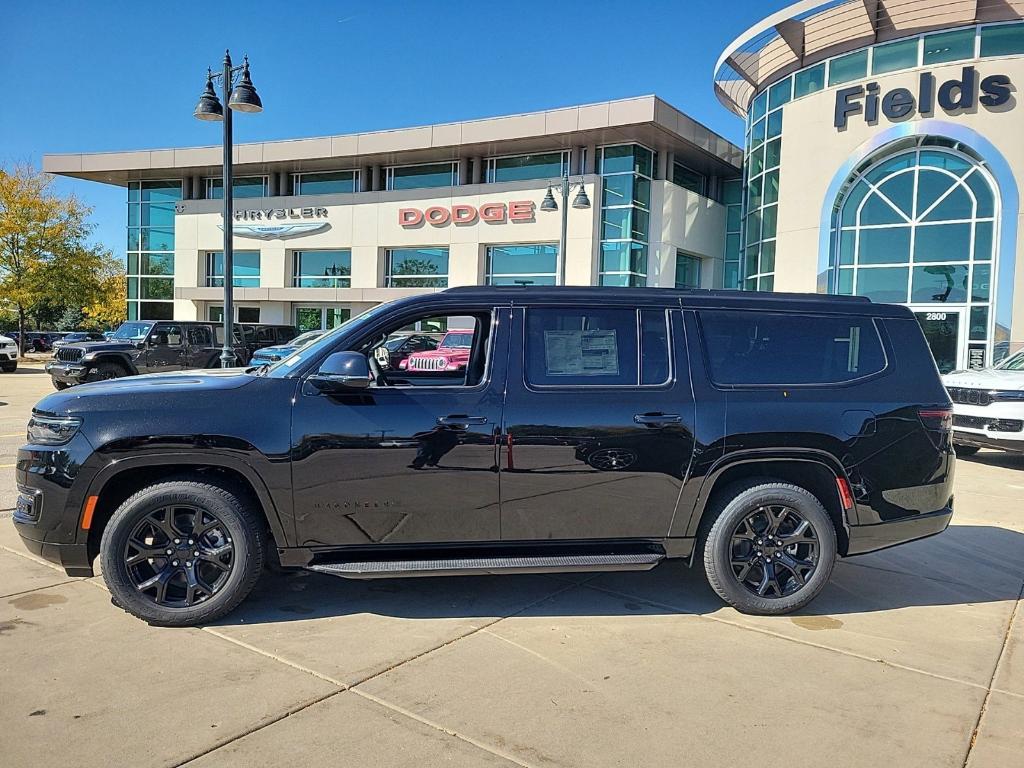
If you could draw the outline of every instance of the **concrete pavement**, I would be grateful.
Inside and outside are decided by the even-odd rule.
[[[1024,460],[987,451],[958,464],[955,526],[939,537],[839,563],[825,592],[801,615],[778,618],[746,617],[722,605],[698,572],[670,562],[647,573],[488,577],[352,582],[314,574],[266,575],[249,601],[217,625],[187,630],[153,629],[113,607],[99,579],[74,579],[26,554],[13,531],[13,460],[30,406],[51,388],[47,377],[28,368],[14,375],[0,374],[0,616],[0,759],[5,765],[272,766],[326,763],[359,766],[586,766],[781,764],[848,766],[1024,766]]]

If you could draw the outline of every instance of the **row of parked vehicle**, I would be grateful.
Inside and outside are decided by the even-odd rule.
[[[65,343],[72,342],[104,340],[114,332],[82,331],[61,332],[55,331],[27,331],[23,340],[18,331],[11,331],[1,334],[12,342],[15,346],[19,346],[18,342],[21,340],[20,347],[23,352],[38,352],[43,353],[52,351]]]

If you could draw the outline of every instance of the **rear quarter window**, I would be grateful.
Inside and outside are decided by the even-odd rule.
[[[788,314],[754,311],[709,311],[699,312],[703,343],[712,381],[717,384],[731,386],[841,384],[878,373],[886,368],[887,360],[878,330],[872,318],[855,316]]]

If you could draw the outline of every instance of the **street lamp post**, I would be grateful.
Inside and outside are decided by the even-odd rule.
[[[565,285],[565,269],[566,261],[565,257],[567,237],[568,215],[569,204],[568,200],[571,184],[567,166],[563,172],[562,178],[557,185],[560,189],[561,203],[561,226],[558,251],[556,261],[556,284]],[[578,190],[571,207],[578,209],[589,209],[591,204],[582,179],[577,182]],[[553,185],[548,188],[540,207],[542,211],[554,211],[559,210],[559,206],[552,192]]]
[[[235,355],[233,344],[233,220],[232,111],[256,113],[262,111],[262,103],[250,79],[248,57],[244,57],[243,66],[233,67],[229,51],[225,51],[222,73],[216,74],[208,68],[206,86],[194,111],[194,116],[203,121],[223,121],[223,163],[222,178],[223,200],[223,270],[224,274],[223,325],[224,338],[221,354],[221,368],[234,367]],[[221,84],[221,101],[214,90],[213,81],[218,79]]]

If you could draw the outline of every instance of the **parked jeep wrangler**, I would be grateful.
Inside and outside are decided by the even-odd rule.
[[[375,307],[273,365],[243,370],[179,373],[103,382],[74,393],[53,393],[36,404],[15,469],[19,493],[13,521],[26,546],[76,576],[91,575],[97,556],[115,604],[153,624],[183,626],[212,621],[234,609],[252,589],[268,556],[281,565],[349,578],[569,571],[648,570],[669,557],[701,565],[721,598],[745,613],[781,614],[802,608],[823,589],[838,556],[852,556],[939,533],[953,516],[951,407],[921,330],[910,310],[853,297],[651,289],[494,287],[453,289]],[[374,351],[403,329],[455,320],[473,333],[467,363],[457,370],[384,369]],[[132,337],[146,341],[165,324],[156,324]]]
[[[69,343],[58,347],[52,360],[45,367],[56,389],[61,390],[73,385],[140,374],[167,372],[197,368],[220,368],[221,345],[215,341],[214,323],[204,322],[159,321],[130,321],[122,324],[109,340]],[[242,365],[248,359],[245,346],[235,339],[236,364]]]

